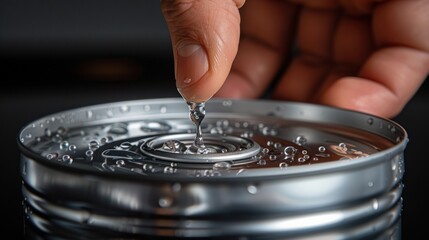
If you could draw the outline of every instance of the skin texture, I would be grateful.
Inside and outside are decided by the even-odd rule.
[[[425,0],[289,0],[243,0],[162,0],[161,7],[171,34],[175,60],[176,84],[181,95],[188,101],[201,102],[209,100],[212,96],[232,98],[257,98],[262,96],[271,84],[276,84],[271,96],[276,99],[324,104],[337,107],[354,110],[389,118],[396,116],[416,92],[429,73],[429,1]]]

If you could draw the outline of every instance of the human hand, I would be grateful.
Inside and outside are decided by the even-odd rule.
[[[429,71],[429,1],[425,0],[404,1],[398,0],[373,1],[369,0],[327,0],[253,1],[235,0],[222,1],[210,0],[198,1],[164,0],[162,4],[162,9],[171,33],[175,59],[176,83],[179,91],[185,99],[197,102],[209,100],[212,96],[235,98],[256,98],[262,95],[274,79],[279,78],[272,96],[277,99],[317,103],[355,110],[386,117],[393,117],[399,113],[424,81]],[[200,51],[191,52],[201,46]]]

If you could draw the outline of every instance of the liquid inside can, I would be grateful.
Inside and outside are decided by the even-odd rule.
[[[18,141],[21,152],[21,166],[23,205],[27,227],[30,233],[44,238],[78,236],[82,239],[198,238],[208,239],[401,239],[400,226],[402,183],[404,168],[404,150],[408,140],[406,131],[394,121],[366,114],[317,105],[266,100],[240,100],[212,99],[206,103],[207,114],[201,126],[206,151],[202,154],[189,151],[195,136],[195,127],[189,119],[189,111],[183,99],[150,99],[109,103],[63,111],[34,121],[21,129]]]

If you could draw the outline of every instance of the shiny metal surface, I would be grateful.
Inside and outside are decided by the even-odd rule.
[[[90,236],[126,236],[201,237],[266,238],[273,239],[287,237],[310,239],[316,235],[340,239],[387,236],[397,240],[400,219],[404,150],[408,141],[406,131],[393,121],[355,112],[308,104],[255,100],[231,100],[215,99],[206,103],[207,115],[203,123],[203,134],[214,151],[210,154],[184,154],[184,148],[192,139],[194,127],[188,118],[188,109],[182,99],[153,99],[104,104],[69,110],[39,119],[25,126],[20,133],[19,142],[22,151],[21,170],[25,208],[31,223],[52,233],[56,232],[55,226],[69,226],[65,233],[84,232]]]

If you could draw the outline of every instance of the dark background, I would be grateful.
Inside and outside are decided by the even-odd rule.
[[[160,10],[159,1],[124,0],[118,1],[111,0],[35,1],[9,1],[1,0],[0,5],[0,44],[1,70],[0,74],[1,164],[1,191],[3,228],[3,233],[13,234],[15,240],[23,236],[23,220],[21,202],[19,163],[19,153],[16,142],[19,129],[28,123],[46,115],[67,109],[101,103],[149,98],[180,97],[175,88],[173,62],[168,31]],[[405,167],[402,220],[403,239],[413,239],[412,236],[423,236],[427,234],[425,223],[427,209],[426,198],[429,180],[427,174],[428,160],[427,147],[429,132],[429,105],[429,83],[427,80],[400,115],[395,120],[407,130],[410,140],[405,151]]]

